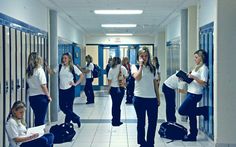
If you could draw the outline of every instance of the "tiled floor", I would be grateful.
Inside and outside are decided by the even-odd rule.
[[[110,122],[111,118],[111,101],[110,97],[106,94],[100,92],[96,94],[95,104],[85,105],[86,100],[84,95],[83,95],[75,100],[74,111],[81,117],[82,125],[79,129],[75,124],[76,135],[73,141],[71,142],[60,144],[56,144],[55,147],[139,147],[136,141],[136,115],[134,110],[133,105],[126,105],[124,99],[122,105],[122,113],[121,117],[124,124],[119,127],[112,127]],[[176,146],[183,147],[212,147],[214,146],[213,142],[209,139],[202,133],[200,132],[198,136],[198,142],[188,142],[176,141],[169,143],[167,143],[171,140],[160,138],[157,132],[156,134],[155,147],[172,147]],[[161,123],[165,118],[165,103],[164,100],[159,108],[159,113],[157,129],[158,130]],[[64,116],[61,112],[59,115],[59,121],[56,123],[60,123],[64,121]],[[180,123],[187,126],[189,126],[185,123]],[[50,125],[56,124],[54,123]]]

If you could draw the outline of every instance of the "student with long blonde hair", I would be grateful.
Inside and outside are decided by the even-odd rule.
[[[46,76],[44,70],[42,66],[42,60],[40,56],[35,52],[33,52],[29,55],[28,60],[28,65],[26,73],[27,73],[27,81],[29,88],[28,90],[29,98],[30,105],[33,110],[35,117],[35,126],[42,125],[45,123],[45,117],[47,112],[48,104],[51,100],[52,100],[48,91],[47,84]]]
[[[158,96],[158,76],[155,68],[152,64],[150,60],[150,53],[147,47],[141,47],[143,48],[139,49],[138,54],[137,61],[138,59],[138,65],[132,65],[131,72],[135,80],[134,97],[134,107],[136,112],[137,118],[137,136],[138,144],[140,144],[140,147],[154,147],[154,141],[157,122],[158,114],[158,107],[160,104],[160,99]],[[148,120],[148,124],[147,137],[145,137],[145,126],[146,114],[147,112]]]
[[[65,115],[65,123],[70,123],[71,121],[77,124],[79,128],[81,126],[80,117],[76,114],[73,111],[73,106],[75,95],[75,86],[79,85],[84,78],[84,77],[82,73],[78,68],[78,67],[73,64],[73,62],[72,55],[69,53],[64,53],[61,58],[61,64],[60,64],[55,68],[52,71],[47,65],[47,69],[51,75],[52,74],[58,72],[59,74],[59,104],[60,108]],[[80,76],[79,80],[76,81],[76,75]]]
[[[189,117],[190,129],[190,134],[189,134],[182,140],[185,141],[196,141],[198,132],[197,125],[197,120],[196,116],[199,115],[203,115],[207,118],[207,107],[197,107],[197,103],[202,99],[203,90],[206,85],[207,85],[208,77],[208,69],[205,63],[206,63],[207,53],[203,50],[197,50],[194,54],[195,67],[188,75],[188,77],[193,79],[193,80],[189,85],[188,83],[188,88],[186,98],[182,104],[179,109],[179,114],[183,115],[187,115]]]
[[[16,101],[13,105],[9,113],[7,120],[6,126],[6,130],[9,142],[9,147],[39,147],[37,146],[44,147],[52,147],[54,138],[53,134],[49,133],[43,135],[42,137],[38,138],[36,138],[40,135],[37,133],[29,135],[27,135],[27,131],[25,121],[23,117],[25,112],[26,108],[25,104],[21,101]]]

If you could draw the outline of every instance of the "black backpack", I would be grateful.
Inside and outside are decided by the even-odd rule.
[[[63,123],[59,125],[55,125],[51,127],[49,131],[54,135],[54,143],[60,143],[72,141],[72,140],[76,133],[74,129],[74,127],[72,123]]]
[[[94,70],[93,68],[92,74],[93,78],[97,78],[101,76],[102,74],[102,72],[101,67],[97,66],[99,65],[93,64],[94,66]]]
[[[183,126],[177,123],[173,122],[165,122],[163,123],[162,123],[158,132],[160,136],[160,137],[169,139],[174,140],[181,140],[183,139],[186,134],[187,136],[187,129]]]

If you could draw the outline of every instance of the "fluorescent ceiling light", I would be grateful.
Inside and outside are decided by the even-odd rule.
[[[121,28],[134,27],[138,26],[136,25],[138,24],[102,24],[101,27],[108,27]]]
[[[113,15],[117,15],[121,14],[121,15],[136,14],[142,14],[143,12],[143,10],[94,10],[94,13],[97,14]]]
[[[128,33],[108,33],[105,35],[110,36],[132,36],[134,34]]]

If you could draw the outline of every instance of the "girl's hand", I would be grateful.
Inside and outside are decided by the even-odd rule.
[[[70,82],[69,85],[73,86],[77,86],[77,84],[73,82]]]
[[[48,95],[48,99],[50,103],[52,100],[51,96]]]
[[[144,62],[144,61],[140,56],[139,58],[139,65],[142,66]]]
[[[31,140],[37,138],[39,135],[39,133],[34,133],[36,134],[33,134],[29,136],[29,140]]]

